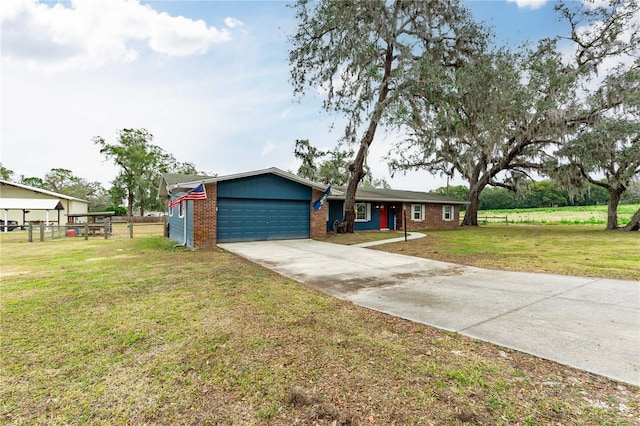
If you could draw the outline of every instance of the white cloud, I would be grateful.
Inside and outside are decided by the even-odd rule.
[[[546,4],[548,0],[507,0],[508,2],[517,4],[518,8],[528,8],[534,10],[542,7]]]
[[[69,3],[57,3],[51,6],[32,0],[4,0],[0,12],[0,19],[2,34],[2,56],[15,62],[27,63],[33,69],[42,69],[50,71],[97,68],[112,62],[130,62],[137,59],[145,45],[153,52],[171,56],[182,56],[206,53],[213,44],[228,42],[232,38],[227,28],[219,29],[208,25],[202,20],[193,20],[180,16],[174,17],[164,13],[160,13],[136,0],[73,0]],[[227,17],[235,26],[239,21]]]
[[[224,21],[226,26],[230,28],[234,28],[239,27],[244,25],[245,24],[241,21],[232,17],[226,17]]]
[[[263,147],[262,152],[262,156],[265,156],[272,152],[275,148],[275,146],[271,140],[268,140]]]

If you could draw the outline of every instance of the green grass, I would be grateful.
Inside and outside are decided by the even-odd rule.
[[[523,224],[606,224],[607,220],[607,205],[600,205],[598,206],[579,206],[557,207],[522,209],[512,209],[482,210],[478,212],[479,221],[482,221],[482,216],[507,216],[510,223]],[[620,227],[629,222],[634,213],[640,208],[640,204],[621,204],[618,208],[618,220]],[[489,219],[488,222],[497,222],[500,220],[494,219]]]
[[[374,312],[322,294],[224,251],[172,251],[173,243],[159,237],[102,240],[66,239],[33,243],[0,234],[1,297],[0,370],[0,424],[332,424],[485,424],[526,422],[532,424],[637,424],[640,420],[640,389],[493,345]]]
[[[375,248],[381,250],[492,269],[523,271],[633,280],[640,280],[640,234],[636,232],[606,231],[600,225],[501,225],[493,224],[479,227],[465,227],[447,231],[424,231],[429,235],[425,238],[399,243],[386,244]]]

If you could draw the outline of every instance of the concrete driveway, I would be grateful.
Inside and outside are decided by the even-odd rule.
[[[487,270],[361,248],[307,240],[274,241],[220,244],[220,247],[329,294],[362,306],[497,344],[635,385],[640,385],[640,282]]]

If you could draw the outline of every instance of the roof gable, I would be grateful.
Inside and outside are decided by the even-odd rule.
[[[43,189],[21,184],[4,180],[0,180],[0,184],[12,186],[23,189],[28,190],[47,195],[61,199],[89,203],[85,200],[74,197],[69,196],[51,191]]]
[[[198,184],[205,179],[210,179],[212,176],[204,175],[193,174],[187,175],[182,174],[162,173],[158,189],[158,196],[161,198],[168,198],[170,192],[174,189],[180,188],[180,184],[184,182],[198,182]],[[185,187],[181,187],[185,189],[190,189],[198,185],[196,185]]]
[[[170,175],[169,178],[173,183],[169,183],[164,174],[159,192],[159,196],[164,197],[168,197],[171,192],[175,190],[184,190],[193,188],[202,183],[213,183],[240,179],[268,174],[272,174],[280,177],[318,190],[325,191],[327,186],[295,175],[274,167],[271,168],[223,176],[208,177],[210,176],[199,176],[177,175]],[[337,193],[337,191],[332,191],[332,193]]]

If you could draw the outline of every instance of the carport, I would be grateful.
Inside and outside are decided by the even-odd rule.
[[[65,209],[59,199],[39,199],[17,198],[0,198],[0,208],[4,210],[4,224],[8,223],[8,212],[11,210],[15,210],[22,211],[22,225],[26,225],[27,221],[26,216],[28,212],[38,210],[47,212],[46,213],[45,225],[49,225],[51,220],[50,221],[49,212],[52,211],[57,212],[57,218],[55,221],[60,225],[61,217],[61,211]],[[7,227],[4,227],[4,232],[7,232]]]

